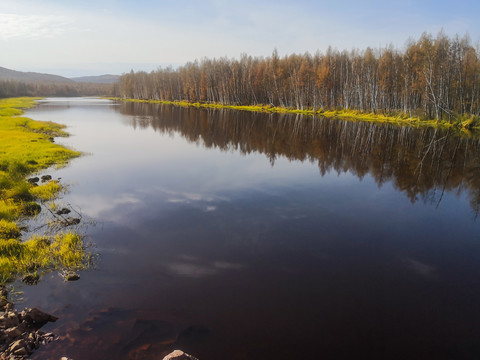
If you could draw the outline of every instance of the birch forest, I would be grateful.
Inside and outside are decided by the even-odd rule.
[[[221,58],[195,60],[177,68],[170,67],[160,68],[149,73],[132,71],[123,75],[114,90],[116,96],[135,99],[197,102],[227,105],[269,105],[293,109],[334,110],[338,109],[387,114],[402,114],[427,119],[454,121],[460,119],[477,118],[480,112],[480,73],[479,46],[472,44],[468,36],[450,37],[441,32],[435,36],[425,33],[417,40],[409,39],[401,51],[392,46],[376,49],[340,51],[331,47],[325,52],[296,54],[280,57],[275,49],[270,57],[254,57],[243,54],[239,59]]]

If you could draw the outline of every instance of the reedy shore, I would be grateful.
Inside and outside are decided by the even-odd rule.
[[[243,111],[269,113],[292,114],[339,119],[349,121],[360,121],[395,124],[400,126],[448,128],[457,130],[465,134],[480,131],[480,122],[472,117],[465,118],[459,118],[451,122],[444,120],[437,120],[431,119],[427,120],[416,117],[411,117],[407,114],[401,113],[396,114],[368,113],[355,110],[340,109],[336,110],[312,109],[301,109],[280,107],[268,105],[227,105],[215,103],[206,103],[182,101],[154,100],[108,97],[107,99],[116,101],[129,102],[159,104],[170,105],[184,107],[190,107],[202,109],[227,109]]]

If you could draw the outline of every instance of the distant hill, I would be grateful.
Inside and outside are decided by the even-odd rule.
[[[0,80],[11,80],[18,81],[26,83],[73,83],[73,80],[60,76],[56,75],[40,73],[32,72],[22,72],[0,67]]]
[[[76,82],[86,82],[90,83],[107,84],[111,84],[119,81],[120,75],[116,75],[106,74],[107,75],[93,76],[75,77],[70,79]]]

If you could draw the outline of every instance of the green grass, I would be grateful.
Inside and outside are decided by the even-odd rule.
[[[41,170],[54,165],[59,166],[65,165],[69,160],[81,154],[53,143],[53,136],[68,136],[63,130],[64,126],[55,123],[35,121],[21,116],[24,109],[35,105],[35,98],[12,98],[0,100],[0,261],[0,282],[4,283],[12,280],[19,276],[33,273],[37,274],[60,268],[81,268],[85,262],[85,253],[83,249],[83,243],[80,235],[72,233],[59,234],[50,238],[35,236],[23,242],[21,232],[16,223],[24,217],[35,216],[42,208],[37,202],[43,202],[55,199],[62,190],[62,186],[55,180],[38,186],[27,181],[27,177]]]
[[[29,274],[41,275],[52,270],[63,269],[74,269],[76,270],[85,268],[87,254],[84,249],[82,237],[80,235],[70,232],[58,234],[52,239],[44,236],[34,236],[23,243],[18,239],[10,239],[0,238],[0,282],[5,283],[18,276]]]

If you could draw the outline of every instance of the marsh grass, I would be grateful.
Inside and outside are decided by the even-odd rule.
[[[42,209],[38,202],[44,203],[55,199],[64,188],[56,181],[38,185],[33,181],[28,183],[27,177],[52,165],[63,166],[72,158],[77,157],[80,153],[53,143],[53,137],[68,135],[63,131],[64,126],[50,122],[35,121],[21,116],[24,108],[35,106],[35,98],[0,99],[0,260],[0,282],[5,283],[25,274],[42,274],[48,271],[61,268],[76,269],[85,267],[86,257],[82,236],[72,232],[59,233],[48,236],[33,235],[30,239],[23,241],[17,222],[23,218],[37,215]]]
[[[38,199],[45,202],[46,201],[52,200],[56,198],[60,193],[63,189],[63,187],[55,180],[53,180],[45,184],[39,185],[30,189],[30,193],[32,194]]]
[[[19,239],[4,239],[0,238],[0,282],[4,283],[9,281],[17,275],[33,274],[40,275],[53,270],[63,269],[78,270],[86,267],[86,260],[87,255],[85,251],[82,236],[71,232],[59,233],[51,239],[45,236],[34,236],[22,243]]]
[[[0,239],[16,239],[20,238],[21,234],[20,230],[17,225],[16,223],[2,219],[0,221]]]

